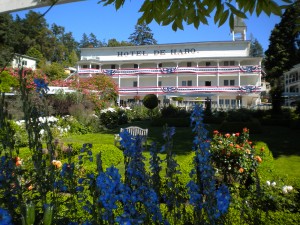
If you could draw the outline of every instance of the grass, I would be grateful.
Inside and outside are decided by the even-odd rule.
[[[250,129],[250,139],[255,142],[261,142],[268,146],[272,153],[274,158],[274,167],[278,175],[286,177],[290,179],[299,179],[300,169],[300,146],[298,142],[300,135],[300,130],[292,130],[288,127],[276,126],[263,126],[263,132],[258,134],[252,134]],[[179,163],[185,160],[186,156],[192,151],[192,142],[194,136],[190,127],[181,127],[176,129],[176,133],[173,140],[174,147],[173,149],[177,157]],[[114,129],[105,131],[101,133],[81,135],[73,135],[63,139],[63,143],[77,143],[82,144],[88,142],[93,144],[97,143],[114,145],[114,134],[119,132],[120,127]],[[143,128],[149,128],[148,147],[150,142],[156,142],[160,146],[164,144],[162,134],[164,130],[163,127],[153,127],[150,125],[150,121],[137,121],[130,124],[123,125],[123,127],[132,126],[139,126]],[[208,128],[210,132],[215,129],[218,129],[218,125],[209,125]],[[145,152],[146,157],[149,157],[149,152]]]

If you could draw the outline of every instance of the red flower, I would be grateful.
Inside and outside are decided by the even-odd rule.
[[[229,138],[231,135],[228,133],[226,133],[225,136],[227,138]]]
[[[213,133],[215,135],[219,134],[218,130],[214,130]]]

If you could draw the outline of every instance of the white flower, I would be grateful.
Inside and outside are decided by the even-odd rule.
[[[39,132],[42,137],[45,132],[45,130],[43,129],[41,129],[40,132]]]
[[[16,121],[16,123],[18,126],[22,126],[25,122],[25,120],[18,120],[20,121]]]
[[[266,183],[269,187],[271,183],[270,181],[266,181]]]
[[[283,186],[282,190],[283,194],[287,194],[288,193],[288,189],[286,188],[289,186]]]
[[[293,187],[291,186],[287,186],[287,190],[290,191],[294,190],[293,189]]]
[[[271,186],[275,187],[276,186],[276,182],[273,181],[271,184]]]

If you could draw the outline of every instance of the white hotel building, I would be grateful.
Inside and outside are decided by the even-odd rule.
[[[260,93],[263,91],[261,77],[261,62],[262,58],[249,56],[250,48],[250,41],[245,41],[245,35],[246,25],[235,27],[232,41],[203,42],[167,44],[136,46],[117,47],[81,48],[81,58],[78,64],[77,73],[82,77],[97,75],[102,73],[112,77],[117,84],[119,89],[118,103],[122,105],[135,99],[141,99],[148,94],[156,94],[161,102],[180,96],[184,98],[184,102],[189,102],[211,100],[213,107],[224,108],[247,107],[251,107],[260,103]],[[236,37],[239,32],[242,38],[237,39]]]

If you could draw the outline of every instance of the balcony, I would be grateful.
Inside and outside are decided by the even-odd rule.
[[[188,87],[190,86],[181,86],[177,87],[173,86],[153,87],[127,87],[129,88],[123,87],[119,88],[119,94],[124,95],[128,95],[143,94],[145,95],[150,93],[161,94],[172,94],[177,95],[184,94],[182,95],[191,94],[189,95],[200,93],[218,93],[223,92],[221,93],[250,94],[254,93],[259,94],[261,91],[261,87],[252,85],[246,85],[244,86],[200,86],[198,87],[194,86]]]
[[[149,68],[115,69],[91,69],[81,68],[77,71],[79,75],[83,74],[100,74],[98,73],[105,74],[111,76],[117,76],[122,75],[120,76],[143,74],[170,74],[174,73],[179,74],[197,74],[201,75],[214,74],[228,74],[237,73],[253,75],[261,72],[261,66],[246,65],[244,66],[239,66],[217,67],[211,67],[213,66],[205,67],[171,67],[153,68]]]

